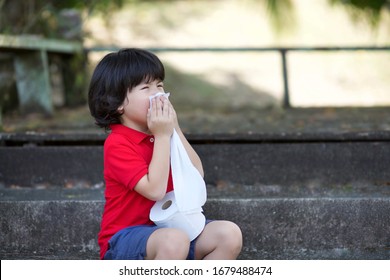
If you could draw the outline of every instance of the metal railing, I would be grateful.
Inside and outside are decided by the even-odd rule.
[[[145,48],[148,50],[155,53],[162,52],[243,52],[278,52],[281,57],[283,84],[283,98],[282,102],[283,107],[287,108],[291,107],[289,86],[287,53],[292,52],[338,52],[342,51],[346,52],[363,51],[377,52],[380,51],[386,51],[390,52],[390,45],[388,46],[331,46],[327,47],[323,46],[311,47],[159,47],[161,48],[153,47]],[[94,47],[86,48],[86,52],[113,51],[117,51],[121,49],[121,47],[113,46],[98,46]]]

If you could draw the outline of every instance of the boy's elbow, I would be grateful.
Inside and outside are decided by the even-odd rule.
[[[152,200],[153,201],[158,201],[163,199],[166,193],[166,190],[163,191],[159,190],[155,190],[157,191],[150,192],[149,195],[148,199]]]
[[[164,193],[163,195],[159,195],[153,196],[150,198],[150,200],[155,201],[159,201],[163,199],[165,195]]]
[[[135,187],[135,191],[139,193],[141,195],[150,200],[155,201],[161,200],[164,197],[166,192],[166,188],[163,187],[153,186],[149,184],[139,184]]]

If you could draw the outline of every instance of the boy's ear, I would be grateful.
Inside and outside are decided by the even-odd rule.
[[[124,106],[122,105],[118,107],[117,111],[121,114],[125,113],[124,112]]]

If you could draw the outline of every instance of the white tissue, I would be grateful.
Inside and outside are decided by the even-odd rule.
[[[202,207],[205,203],[207,199],[206,185],[202,176],[192,163],[178,134],[174,128],[170,143],[171,149],[170,160],[174,190],[166,194],[162,200],[156,202],[152,208],[150,214],[150,219],[157,225],[164,227],[181,229],[186,232],[191,241],[197,237],[202,231],[205,226],[205,217],[202,212]],[[150,97],[150,106],[153,98],[163,95],[168,98],[171,93],[162,93],[160,92]]]
[[[170,94],[168,91],[168,93],[158,92],[152,96],[149,97],[150,105],[150,110],[152,106],[152,99],[162,95],[167,98],[169,98]]]
[[[206,186],[203,178],[199,172],[192,163],[179,136],[175,129],[171,138],[171,166],[172,176],[176,199],[178,207],[180,211],[191,211],[203,206],[207,199],[207,195]]]
[[[195,239],[202,231],[205,225],[205,217],[202,212],[202,208],[195,209],[192,211],[183,212],[178,210],[177,201],[175,197],[174,191],[172,191],[167,193],[165,197],[161,200],[156,202],[152,208],[150,213],[150,217],[153,222],[158,226],[169,228],[174,228],[179,229],[185,232],[188,236],[191,241]]]

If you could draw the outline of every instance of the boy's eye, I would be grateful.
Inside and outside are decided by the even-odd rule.
[[[145,86],[140,89],[142,90],[150,88],[148,87],[150,86]]]

